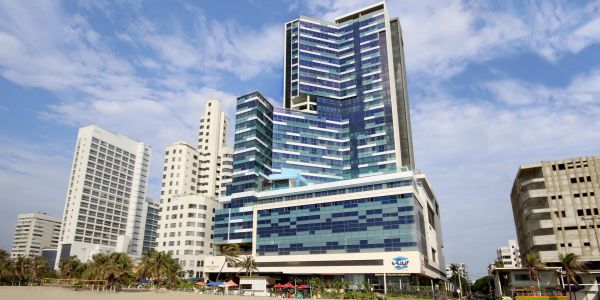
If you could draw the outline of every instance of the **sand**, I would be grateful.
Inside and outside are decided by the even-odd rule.
[[[164,291],[156,292],[152,290],[148,291],[144,290],[128,291],[122,291],[117,293],[109,292],[87,291],[75,291],[69,288],[35,286],[31,287],[26,287],[0,286],[0,300],[96,300],[190,300],[226,300],[275,299],[270,297],[231,296],[210,295],[206,295],[184,292]]]

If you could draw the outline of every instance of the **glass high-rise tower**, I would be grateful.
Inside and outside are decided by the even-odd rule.
[[[389,18],[384,2],[341,17],[332,22],[303,17],[286,24],[284,94],[283,107],[276,107],[257,91],[237,98],[233,174],[233,179],[226,196],[219,199],[223,206],[215,215],[214,242],[217,256],[205,262],[205,271],[217,272],[222,263],[218,255],[226,244],[239,244],[243,254],[255,256],[261,272],[299,274],[323,272],[329,274],[363,274],[351,280],[361,282],[368,276],[384,273],[415,273],[431,278],[443,278],[443,258],[439,206],[426,178],[415,169],[414,163],[401,31],[398,20]]]
[[[345,178],[352,178],[394,172],[406,165],[413,170],[414,164],[402,36],[398,18],[389,18],[383,2],[338,18],[332,22],[303,17],[286,24],[284,103],[285,108],[316,114],[324,121],[323,128],[339,131],[341,136],[339,141],[340,155],[343,159],[342,168]]]

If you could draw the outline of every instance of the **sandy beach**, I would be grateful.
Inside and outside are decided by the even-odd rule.
[[[204,295],[184,292],[164,291],[159,292],[143,290],[129,291],[124,291],[116,293],[110,292],[84,291],[77,291],[67,288],[54,287],[32,286],[27,287],[23,286],[18,287],[8,286],[0,286],[0,300],[94,300],[173,300],[230,300],[255,299],[274,299],[269,297],[231,296]]]

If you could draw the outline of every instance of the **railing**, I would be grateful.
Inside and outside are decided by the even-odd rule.
[[[74,278],[69,279],[47,278],[43,278],[41,281],[41,285],[44,286],[68,287],[73,287],[95,289],[99,289],[104,287],[108,284],[107,280],[85,280]]]

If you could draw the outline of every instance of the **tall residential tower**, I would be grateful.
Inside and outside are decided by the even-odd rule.
[[[233,149],[226,146],[226,140],[228,120],[221,108],[221,102],[217,100],[208,100],[205,105],[204,115],[200,120],[197,148],[185,142],[178,142],[168,146],[165,154],[160,202],[160,218],[156,240],[157,250],[167,252],[177,259],[186,277],[200,277],[203,271],[204,257],[212,254],[212,246],[214,214],[219,205],[217,200],[218,196],[225,192],[227,185],[231,182],[232,172]]]
[[[93,254],[103,251],[112,251],[125,252],[131,255],[141,255],[143,247],[144,225],[145,212],[143,211],[150,158],[150,148],[143,143],[132,140],[120,134],[110,132],[93,125],[79,129],[66,200],[56,263],[66,257],[74,255],[86,262]]]

